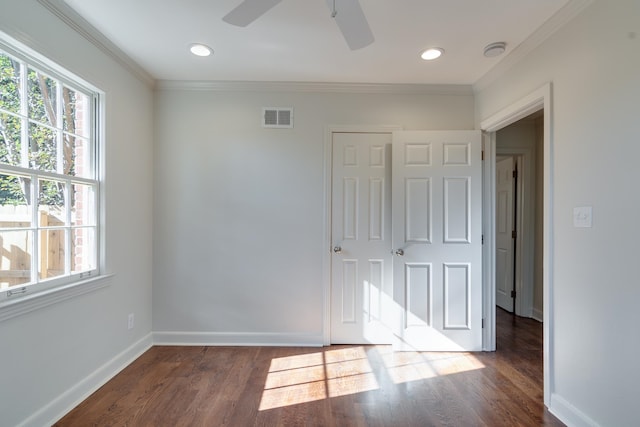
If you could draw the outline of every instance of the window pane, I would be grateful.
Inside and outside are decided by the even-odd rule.
[[[27,177],[16,176],[12,175],[0,174],[0,208],[2,211],[0,218],[1,221],[28,222],[24,225],[15,225],[11,227],[27,227],[31,225],[31,206],[30,197],[31,191],[30,187],[31,183],[31,179]]]
[[[93,186],[80,184],[72,184],[71,189],[71,226],[78,226],[95,225],[95,190]]]
[[[21,112],[20,93],[20,64],[7,55],[0,53],[0,109],[2,109],[16,113]]]
[[[80,92],[75,91],[67,87],[63,87],[63,103],[64,107],[63,126],[64,131],[74,134],[86,137],[90,136],[90,97]]]
[[[64,229],[49,229],[40,231],[39,251],[40,255],[39,260],[38,271],[40,280],[44,280],[64,275],[65,271],[65,248],[66,234]]]
[[[42,123],[52,126],[57,126],[56,109],[56,92],[57,82],[49,77],[30,68],[28,74],[28,91],[29,117]]]
[[[30,162],[30,167],[39,170],[51,172],[56,172],[57,168],[56,144],[55,131],[49,128],[33,123],[29,123]]]
[[[66,224],[64,189],[64,183],[50,180],[39,180],[39,187],[38,203],[39,223],[40,227],[49,227],[62,226]]]
[[[0,113],[0,162],[11,165],[17,166],[21,166],[21,121],[18,117],[5,113]]]
[[[63,158],[64,162],[64,169],[63,173],[66,175],[75,176],[86,178],[93,178],[94,174],[92,166],[90,143],[87,138],[79,137],[66,133],[63,134],[64,144],[64,154]]]
[[[0,289],[3,289],[31,282],[31,273],[32,231],[26,230],[20,231],[4,231],[0,232],[0,245],[2,249],[2,255],[0,258]]]
[[[71,273],[78,273],[92,270],[96,268],[97,263],[96,258],[95,231],[95,227],[90,227],[86,228],[76,228],[71,230],[72,237],[71,240],[71,249],[72,253],[71,260]]]
[[[63,87],[63,95],[64,115],[63,115],[64,169],[63,173],[67,175],[93,178],[92,171],[91,152],[89,144],[90,127],[91,123],[90,97],[67,87]]]

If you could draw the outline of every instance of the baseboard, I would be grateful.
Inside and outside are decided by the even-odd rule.
[[[63,393],[58,397],[23,421],[19,426],[28,427],[32,426],[37,427],[48,425],[52,425],[99,388],[151,347],[153,343],[151,333],[150,333],[120,353],[82,380]]]
[[[543,322],[544,315],[542,310],[541,310],[534,308],[532,310],[532,315],[531,317],[535,320],[540,321],[538,322]]]
[[[561,397],[552,392],[550,402],[549,411],[564,423],[569,426],[576,427],[600,427],[598,424],[574,406]]]
[[[268,333],[234,333],[212,332],[186,332],[161,331],[153,333],[153,341],[154,345],[176,345],[199,346],[282,346],[291,347],[296,346],[315,347],[319,347],[323,345],[323,338],[322,334],[316,334]]]

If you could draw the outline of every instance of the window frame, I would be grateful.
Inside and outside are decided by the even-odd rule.
[[[31,281],[27,284],[16,285],[0,290],[0,321],[79,295],[99,289],[109,284],[112,274],[106,274],[105,255],[104,186],[105,142],[104,121],[105,115],[105,93],[75,74],[20,42],[0,31],[0,51],[23,63],[22,71],[32,69],[45,74],[62,86],[81,93],[89,97],[90,119],[88,138],[93,178],[81,177],[39,170],[31,167],[15,166],[3,163],[1,167],[3,172],[23,176],[27,175],[38,180],[47,179],[64,182],[67,190],[75,184],[89,185],[94,188],[93,219],[95,264],[91,270],[73,273],[67,266],[64,274],[59,277],[43,279],[39,278],[37,254],[33,252],[30,271]],[[35,222],[30,227],[34,234],[33,239],[39,239],[37,234],[48,229]],[[70,236],[72,230],[82,228],[73,225],[68,218],[64,225],[65,235]],[[32,194],[31,202],[32,216],[36,217],[38,209],[37,197]],[[65,213],[71,210],[69,197],[65,197]],[[72,254],[65,251],[65,264],[69,264]],[[28,114],[25,118],[19,118],[24,123],[29,123],[30,119]],[[65,248],[71,248],[72,242],[65,242]],[[59,131],[65,132],[63,124]],[[37,189],[36,183],[30,185]],[[29,96],[26,92],[21,96]],[[20,142],[28,144],[28,140]]]

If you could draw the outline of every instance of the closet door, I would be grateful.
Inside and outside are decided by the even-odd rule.
[[[482,346],[482,242],[481,135],[479,131],[401,131],[393,133],[392,172],[393,298],[395,312],[393,328],[395,348],[399,350],[441,351],[480,351]]]

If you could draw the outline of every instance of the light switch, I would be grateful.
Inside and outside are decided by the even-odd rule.
[[[588,228],[592,227],[592,207],[574,207],[573,212],[573,223],[574,227],[581,228]]]

